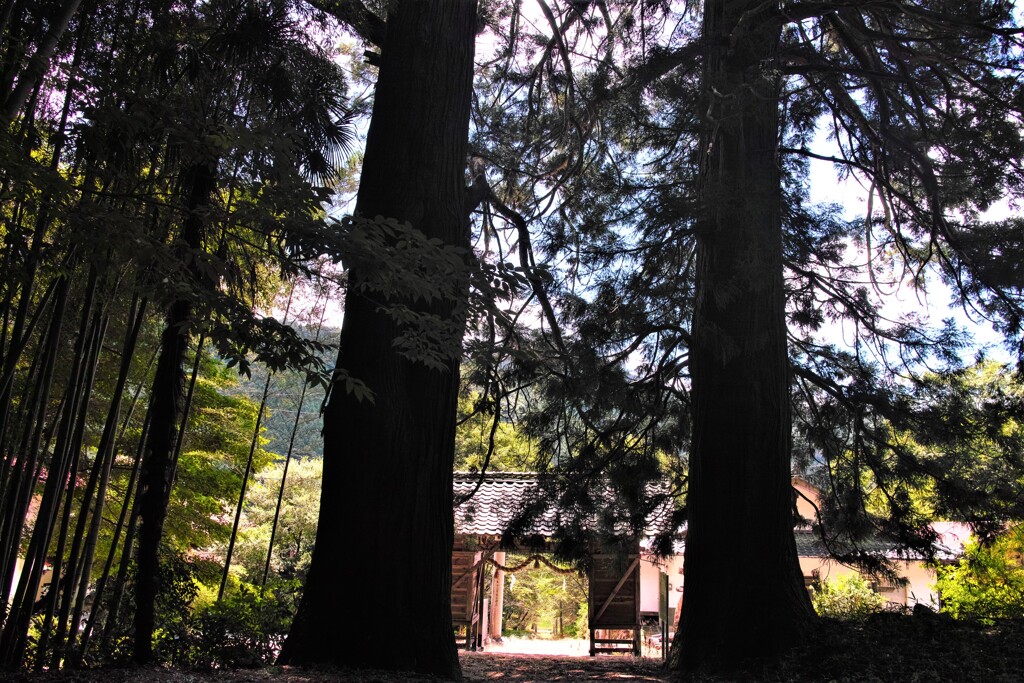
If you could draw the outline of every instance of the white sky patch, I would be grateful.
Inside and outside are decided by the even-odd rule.
[[[1010,356],[1002,346],[1003,337],[976,314],[968,315],[961,306],[954,304],[952,291],[932,272],[927,275],[925,289],[911,287],[907,281],[897,282],[891,287],[883,287],[885,295],[882,315],[895,322],[910,313],[916,313],[924,323],[938,326],[945,319],[952,318],[961,327],[969,331],[973,338],[973,349],[985,349],[988,357],[1004,362],[1010,362]],[[868,210],[869,183],[852,172],[844,179],[840,179],[833,162],[811,159],[809,174],[809,197],[812,203],[832,203],[842,205],[844,219],[863,218]],[[850,321],[827,323],[818,336],[824,341],[847,347],[851,346],[856,335]],[[982,215],[983,220],[993,221],[1005,219],[1018,211],[1008,198],[997,203]],[[823,127],[815,140],[814,151],[832,155],[838,152],[833,142],[827,140]],[[850,244],[847,252],[850,263],[863,266],[868,258],[864,249]],[[882,214],[876,198],[872,213]],[[972,352],[968,348],[962,356],[968,362]]]
[[[938,326],[944,319],[951,318],[973,335],[975,346],[990,349],[989,354],[1004,361],[1010,357],[1000,348],[1002,337],[986,322],[971,317],[959,306],[952,305],[952,291],[934,275],[928,275],[925,290],[910,287],[908,282],[883,283],[884,301],[881,313],[894,322],[913,312],[925,323]],[[844,218],[863,217],[868,210],[868,183],[852,174],[840,181],[832,162],[812,159],[810,163],[809,196],[812,203],[835,203],[844,207]],[[524,30],[550,34],[551,29],[536,0],[526,0],[523,5],[522,26]],[[361,96],[373,96],[366,70],[353,63],[361,59],[361,50],[351,48],[341,57],[347,70],[356,77],[354,86],[363,88]],[[849,347],[854,339],[854,330],[849,322],[828,323],[819,336],[824,340]],[[477,37],[476,60],[479,65],[494,58],[500,39],[488,30]],[[343,318],[341,293],[327,303],[324,321],[326,326],[340,327]],[[1020,211],[1007,199],[997,203],[982,215],[982,220],[999,220]],[[828,141],[824,124],[813,143],[813,150],[831,155],[837,152],[835,142]],[[354,210],[354,193],[341,198],[331,209],[331,215],[338,218]],[[850,263],[864,265],[867,259],[866,251],[850,243],[847,253]],[[369,117],[357,120],[357,148],[364,146]],[[558,2],[548,2],[560,22],[564,17]],[[313,302],[299,298],[299,307],[312,308]],[[876,213],[882,211],[875,200],[873,208]],[[517,260],[513,249],[510,260]],[[590,49],[598,47],[587,42]],[[865,276],[865,285],[870,285]]]

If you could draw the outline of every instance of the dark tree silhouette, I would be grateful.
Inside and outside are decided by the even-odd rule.
[[[701,125],[701,178],[698,188],[696,298],[690,355],[693,437],[690,455],[685,571],[686,592],[678,639],[680,662],[687,668],[703,662],[725,663],[774,652],[794,643],[813,620],[814,613],[802,581],[793,534],[794,517],[790,477],[790,410],[781,217],[781,185],[778,158],[780,80],[776,69],[782,25],[764,23],[762,2],[705,2],[703,91],[707,109]]]
[[[915,476],[927,473],[943,491],[950,473],[894,444],[885,431],[896,420],[905,425],[910,400],[890,379],[893,375],[918,376],[931,364],[955,372],[962,342],[950,324],[931,334],[911,319],[893,325],[870,300],[869,289],[822,277],[823,264],[840,263],[828,221],[801,213],[802,190],[794,187],[791,174],[811,157],[809,136],[820,125],[832,126],[839,149],[832,161],[869,179],[871,198],[881,206],[881,215],[846,225],[864,235],[868,279],[879,296],[876,244],[923,283],[925,269],[935,269],[965,302],[973,302],[1020,350],[1021,284],[1005,277],[997,256],[978,253],[975,243],[1005,232],[1005,227],[978,221],[978,213],[1003,191],[1019,187],[1019,169],[997,160],[1014,158],[1021,147],[1021,128],[1005,123],[1017,117],[1019,90],[1005,74],[1019,72],[1019,30],[1003,3],[809,3],[780,8],[743,0],[708,0],[704,3],[698,186],[696,296],[690,351],[694,432],[690,455],[685,599],[675,663],[683,669],[730,666],[745,658],[776,655],[808,633],[813,617],[798,569],[792,533],[794,518],[790,477],[792,368],[821,394],[804,404],[809,415],[845,415],[846,425],[831,424],[831,436],[850,439],[838,447],[813,426],[804,432],[825,460],[819,470],[850,498],[841,502],[860,528],[846,537],[854,542],[879,529],[865,520],[863,480],[870,479],[889,509],[880,531],[927,552],[933,535],[909,502]],[[796,333],[821,327],[822,307],[854,320],[866,331],[850,355]],[[745,579],[733,572],[742,557],[757,566]],[[1020,249],[1014,241],[1003,239],[1004,257]],[[787,322],[796,350],[787,356]]]
[[[384,294],[374,284],[380,266],[364,259],[351,262],[338,366],[374,393],[370,401],[337,373],[325,412],[324,476],[318,534],[303,599],[279,661],[294,664],[329,663],[424,672],[452,678],[460,677],[450,614],[451,553],[453,540],[452,473],[460,346],[468,285],[464,272],[450,272],[439,296],[397,291]],[[476,19],[476,0],[433,0],[390,3],[356,209],[357,217],[397,219],[444,247],[457,247],[465,258],[469,250],[468,194],[465,176]],[[410,348],[409,319],[429,320],[442,348],[428,363]],[[394,247],[396,226],[357,220],[355,229],[390,229]],[[401,648],[380,635],[397,628],[404,634]]]

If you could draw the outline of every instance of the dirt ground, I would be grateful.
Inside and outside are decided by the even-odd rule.
[[[662,661],[628,656],[584,657],[544,655],[486,653],[464,653],[461,660],[466,681],[503,681],[521,683],[548,681],[568,682],[587,681],[662,681],[668,679],[662,671]]]
[[[654,682],[667,680],[661,669],[661,661],[621,656],[595,658],[558,655],[471,653],[461,654],[464,679],[467,683],[574,683],[590,681],[639,682]],[[270,667],[265,669],[210,672],[193,672],[169,669],[112,669],[58,672],[50,674],[13,674],[9,679],[0,678],[11,683],[283,683],[382,683],[435,682],[437,678],[371,671],[306,670],[289,667]]]
[[[759,663],[751,662],[729,673],[709,674],[694,673],[685,679],[693,683],[800,683],[821,681],[831,683],[915,683],[934,682],[1024,683],[1024,620],[1007,621],[992,625],[966,624],[935,616],[928,618],[906,617],[884,613],[858,623],[820,622],[814,638],[780,659]],[[671,680],[662,667],[660,658],[601,657],[485,652],[461,654],[464,677],[468,683],[519,683],[654,682]],[[170,669],[114,668],[34,674],[0,674],[2,683],[371,683],[440,682],[430,677],[385,672],[327,669],[313,670],[284,667],[271,667],[255,670],[201,672]]]

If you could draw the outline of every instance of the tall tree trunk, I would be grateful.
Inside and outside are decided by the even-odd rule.
[[[173,304],[167,314],[165,327],[161,339],[161,350],[154,376],[150,408],[150,430],[143,458],[139,495],[140,525],[137,564],[136,603],[133,659],[139,663],[149,663],[153,660],[152,638],[155,627],[155,610],[159,581],[159,548],[169,493],[171,487],[172,455],[177,423],[180,416],[184,381],[181,365],[188,346],[188,330],[191,321],[192,307],[188,301],[178,301]]]
[[[133,659],[139,663],[149,663],[153,660],[152,638],[155,626],[155,606],[159,582],[158,577],[159,568],[158,553],[175,468],[174,453],[178,422],[181,416],[184,387],[184,374],[182,366],[188,348],[193,312],[193,302],[181,298],[170,305],[161,339],[161,349],[154,376],[150,407],[150,432],[143,458],[139,495],[140,525],[137,558],[136,603]],[[185,172],[184,185],[188,192],[188,213],[183,223],[181,239],[186,250],[197,250],[202,242],[204,214],[215,185],[214,167],[199,163]]]
[[[778,20],[763,16],[774,6],[755,0],[709,0],[705,1],[703,105],[700,213],[697,226],[697,293],[690,358],[694,426],[690,460],[685,568],[686,592],[673,662],[684,669],[729,666],[745,658],[773,655],[794,644],[813,621],[813,611],[801,577],[793,533],[794,505],[791,484],[791,423],[782,256],[781,191],[778,154],[780,82],[774,69],[781,32]]]
[[[41,345],[38,374],[30,371],[29,379],[36,378],[32,383],[31,399],[26,404],[23,438],[20,442],[19,454],[3,508],[3,523],[0,532],[0,606],[6,614],[10,600],[15,566],[20,549],[24,523],[43,459],[42,454],[48,450],[49,438],[45,439],[48,447],[41,448],[49,398],[53,385],[53,377],[61,342],[68,287],[67,278],[58,278],[54,306],[51,312],[49,328]],[[56,427],[55,420],[49,427],[51,437]],[[64,398],[57,412],[62,414]]]
[[[70,475],[67,480],[65,499],[57,540],[57,545],[53,555],[53,580],[47,598],[47,607],[37,647],[38,654],[35,663],[36,670],[41,671],[43,666],[56,608],[67,603],[74,584],[78,550],[81,546],[80,530],[75,530],[70,553],[65,557],[65,549],[69,536],[71,518],[75,511],[75,497],[83,453],[82,447],[90,399],[102,337],[105,333],[98,315],[91,313],[92,322],[82,329],[87,333],[88,339],[81,353],[83,366],[77,383],[72,386],[75,412],[72,416],[72,433],[66,449],[70,455]],[[93,310],[92,302],[96,288],[96,277],[93,269],[89,282],[89,291],[83,309]],[[63,636],[63,614],[55,627],[56,637],[55,649],[59,649]]]
[[[140,511],[140,502],[141,476],[138,481],[127,489],[132,500],[130,515],[126,525],[125,538],[109,606],[107,619],[102,636],[100,650],[106,650],[119,620],[122,599],[128,576],[129,565],[132,558]],[[172,473],[169,480],[174,481],[174,469],[179,458],[190,414],[193,393],[202,357],[202,352],[205,342],[205,335],[200,335],[196,345],[190,382],[182,412],[182,417],[178,429],[172,456]],[[152,411],[147,409],[136,453],[136,460],[133,469],[133,482],[137,475],[141,475],[141,462],[148,447],[149,431],[152,418]],[[124,502],[127,507],[128,500]]]
[[[78,413],[78,402],[81,398],[82,375],[92,301],[91,287],[83,306],[83,313],[78,336],[72,354],[72,361],[54,450],[47,468],[47,478],[21,576],[11,608],[11,613],[4,625],[3,635],[0,639],[0,659],[5,667],[15,668],[20,665],[24,653],[36,588],[39,584],[60,506],[61,493],[69,476],[73,476],[72,465],[76,463],[71,445],[75,437],[75,419]],[[56,310],[64,310],[67,285],[59,291]],[[58,572],[54,570],[54,581],[58,581]],[[55,326],[54,332],[59,333],[59,327]]]
[[[280,659],[293,664],[326,663],[423,672],[456,679],[461,676],[453,635],[450,609],[451,555],[453,540],[452,477],[456,399],[459,377],[457,358],[440,371],[400,356],[393,343],[400,330],[371,294],[360,289],[369,274],[352,266],[337,365],[366,382],[375,400],[359,400],[340,384],[333,386],[324,416],[324,473],[317,541],[301,605]],[[357,203],[358,216],[383,216],[410,223],[430,237],[469,250],[465,177],[477,0],[408,1],[391,3]],[[467,290],[461,288],[460,300],[437,301],[430,305],[408,302],[415,308],[449,319],[458,316]],[[400,647],[379,636],[397,627],[405,634]],[[461,342],[461,325],[453,344]]]
[[[86,488],[77,507],[77,517],[71,549],[68,555],[59,604],[60,608],[56,624],[51,668],[59,668],[64,655],[65,637],[68,631],[67,624],[75,596],[78,579],[82,571],[81,552],[85,539],[86,522],[89,506],[94,496],[99,474],[97,470],[98,462],[94,462]],[[88,411],[96,372],[109,318],[96,310],[93,322],[93,339],[89,347],[88,366],[76,429],[76,438],[72,446],[75,450],[77,460],[81,461],[83,454],[82,442],[88,418]],[[69,481],[66,515],[74,511],[73,487]],[[37,667],[41,667],[42,655],[37,658]],[[75,478],[79,470],[77,465],[72,471]],[[66,532],[62,520],[62,535]]]

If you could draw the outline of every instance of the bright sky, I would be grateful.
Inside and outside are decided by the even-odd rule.
[[[951,316],[973,333],[977,344],[993,347],[993,356],[1008,360],[1009,356],[998,347],[1002,339],[989,325],[971,321],[960,307],[951,307],[950,291],[936,279],[925,293],[902,286],[889,298],[888,311],[892,318],[898,318],[900,313],[914,310],[936,324]],[[838,203],[845,207],[846,217],[850,218],[863,215],[867,209],[867,189],[853,177],[839,182],[831,162],[811,160],[810,199],[814,202],[829,202]],[[327,326],[340,327],[343,318],[340,296],[335,296],[328,302],[324,321]],[[527,20],[544,28],[546,23],[536,1],[523,4]],[[493,51],[493,37],[486,33],[478,39],[477,54]],[[852,334],[837,326],[823,336],[834,341],[849,340]],[[1004,203],[985,215],[990,219],[1003,218],[1011,213],[1011,208]],[[821,133],[814,145],[816,151],[829,151],[835,144],[827,141]],[[332,211],[339,216],[351,211],[353,196]],[[368,121],[360,120],[357,132],[360,146],[364,138]],[[313,301],[300,296],[295,303],[301,308],[312,308]],[[851,246],[850,259],[864,260],[863,253],[858,254]],[[357,49],[353,54],[360,55]]]
[[[1006,362],[1010,362],[1010,356],[1002,346],[1002,336],[992,329],[991,325],[969,317],[961,307],[952,305],[951,290],[935,277],[931,277],[926,291],[922,292],[903,285],[889,298],[885,309],[889,318],[896,319],[903,313],[914,311],[925,316],[928,321],[938,324],[943,320],[952,317],[957,323],[971,332],[977,347],[986,347],[989,357]],[[844,207],[846,218],[863,217],[867,210],[868,184],[852,175],[843,181],[838,179],[834,166],[830,161],[812,160],[810,167],[810,200],[815,203],[837,203]],[[1008,217],[1013,211],[1008,202],[1002,201],[983,215],[988,220],[998,220]],[[848,344],[852,337],[852,330],[837,326],[825,332],[823,337],[830,341],[844,341]],[[856,252],[851,245],[849,257],[863,264],[865,256],[863,252]],[[824,135],[820,134],[816,144],[817,149],[830,144],[824,140]],[[876,202],[874,208],[876,212],[880,210]]]

